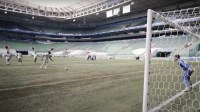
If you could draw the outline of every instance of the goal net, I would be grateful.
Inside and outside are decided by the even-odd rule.
[[[200,63],[199,56],[200,22],[200,7],[191,8],[185,9],[166,12],[158,12],[148,9],[147,25],[146,46],[145,65],[144,85],[143,98],[143,112],[200,112]],[[185,86],[183,82],[183,76],[184,72],[177,61],[174,61],[174,56],[178,54],[180,58],[192,66],[194,72],[191,76],[192,87],[189,91],[185,91]]]

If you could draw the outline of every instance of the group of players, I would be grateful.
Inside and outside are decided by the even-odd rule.
[[[185,84],[185,88],[184,91],[186,92],[191,90],[192,88],[192,83],[190,79],[190,78],[194,71],[191,65],[184,61],[185,60],[180,59],[180,55],[175,55],[175,61],[177,61],[180,66],[183,70],[183,72],[184,70],[182,79],[184,86]],[[43,62],[41,66],[39,67],[42,68],[44,67],[46,70],[49,65],[49,60],[53,61],[51,57],[52,57],[51,52],[52,51],[48,51],[48,53],[42,56],[42,60]],[[8,66],[10,63],[9,63],[10,61],[12,56],[10,52],[7,50],[6,54],[3,54],[2,57],[5,58],[5,62]],[[16,56],[18,63],[21,63],[22,64],[23,57],[22,53],[18,52],[16,55]],[[32,54],[33,58],[35,64],[37,62],[37,58],[38,56],[36,52],[35,52]]]
[[[48,51],[48,53],[42,56],[42,60],[43,62],[41,66],[39,67],[42,68],[44,67],[46,70],[49,65],[49,58],[52,62],[53,61],[51,57],[52,57],[51,52],[52,51]],[[10,61],[13,55],[11,54],[9,50],[7,50],[7,52],[0,57],[5,58],[5,63],[6,65],[10,65]],[[23,60],[23,56],[22,53],[18,52],[17,53],[16,55],[15,55],[17,59],[18,64],[22,64]],[[35,52],[30,56],[33,56],[33,60],[35,64],[37,61],[38,56],[37,52]]]

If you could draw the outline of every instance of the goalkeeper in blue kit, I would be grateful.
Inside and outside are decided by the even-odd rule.
[[[175,61],[178,61],[178,63],[183,70],[184,71],[183,74],[182,80],[185,86],[184,92],[187,92],[191,90],[192,88],[192,83],[190,79],[190,78],[194,71],[191,66],[191,65],[184,61],[185,60],[180,59],[180,55],[175,55]]]

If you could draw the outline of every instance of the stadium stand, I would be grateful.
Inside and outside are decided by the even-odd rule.
[[[93,42],[95,43],[87,42],[65,42],[65,43],[46,41],[27,41],[17,40],[13,40],[7,39],[9,40],[2,40],[1,38],[0,43],[2,46],[7,45],[17,50],[29,50],[33,46],[38,50],[36,51],[45,52],[47,51],[54,47],[54,51],[63,51],[64,49],[75,50],[82,50],[86,52],[89,51],[100,52],[104,52],[115,57],[120,55],[121,56],[125,56],[132,55],[130,56],[135,57],[142,54],[141,53],[141,52],[136,53],[137,49],[142,49],[141,50],[145,48],[145,39],[141,39],[121,40],[116,41],[98,42]],[[178,36],[169,36],[171,37],[166,36],[162,36],[155,38],[152,39],[153,47],[156,49],[169,50],[170,48],[170,52],[174,51],[178,48],[177,43],[186,43],[191,41],[191,37],[190,39],[189,37],[182,35]],[[192,55],[192,50],[197,49],[198,46],[199,48],[199,44],[195,45],[194,46],[194,47],[190,49],[186,49],[181,52],[182,57],[183,56],[190,56],[197,55],[199,51],[199,50],[194,52],[196,53]],[[154,56],[156,56],[156,53],[154,53]]]

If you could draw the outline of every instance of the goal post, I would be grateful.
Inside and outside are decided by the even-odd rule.
[[[147,14],[148,18],[147,25],[146,42],[145,62],[144,81],[143,94],[143,112],[147,112],[148,96],[148,88],[150,68],[150,60],[151,50],[151,46],[152,30],[152,17],[153,19],[152,14],[153,14],[151,9],[148,10],[148,16]]]
[[[199,45],[200,35],[200,7],[191,8],[171,11],[165,12],[157,12],[149,9],[147,13],[146,38],[145,66],[144,75],[143,98],[143,105],[142,112],[180,112],[184,111],[191,112],[196,112],[200,111],[200,101],[197,100],[200,98],[200,66],[198,56],[191,58],[189,56],[189,51]],[[187,62],[192,66],[195,71],[192,75],[191,78],[193,84],[192,86],[192,90],[188,92],[184,92],[184,86],[182,78],[183,70],[179,67],[178,62],[173,61],[174,55],[179,54],[183,60]],[[153,47],[153,45],[157,47]]]

